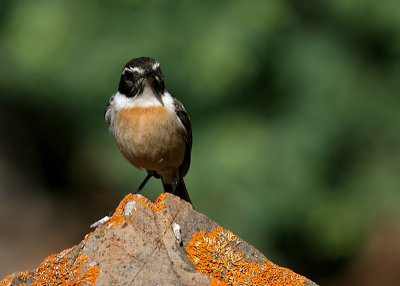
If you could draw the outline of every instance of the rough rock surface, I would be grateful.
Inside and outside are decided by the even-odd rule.
[[[80,244],[55,255],[51,255],[42,262],[36,270],[17,273],[7,276],[0,282],[0,286],[11,285],[94,285],[98,286],[119,285],[316,285],[316,284],[286,268],[280,267],[267,260],[262,253],[229,231],[224,229],[202,214],[195,211],[190,204],[170,194],[163,194],[153,203],[143,196],[130,194],[123,199],[112,217],[103,219],[96,224],[97,228],[86,236]]]

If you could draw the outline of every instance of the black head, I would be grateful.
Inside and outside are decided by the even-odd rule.
[[[159,63],[155,59],[147,57],[142,57],[133,59],[126,64],[121,74],[121,76],[118,91],[128,97],[132,97],[142,93],[146,83],[155,90],[158,94],[162,94],[164,92],[165,88],[164,82]]]

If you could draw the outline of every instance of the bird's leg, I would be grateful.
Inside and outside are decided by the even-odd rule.
[[[177,195],[177,190],[180,180],[179,169],[176,169],[173,174],[172,181],[172,191],[173,189],[172,193],[175,195]]]
[[[135,193],[135,194],[139,194],[148,181],[153,175],[153,174],[149,172],[145,178],[140,185]]]

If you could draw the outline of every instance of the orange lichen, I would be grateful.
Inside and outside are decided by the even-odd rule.
[[[217,279],[213,278],[210,283],[209,286],[227,286],[228,284],[224,282]]]
[[[155,212],[159,211],[163,208],[165,204],[164,200],[167,194],[164,193],[159,195],[159,196],[154,203],[147,198],[143,196],[136,196],[132,194],[126,195],[115,210],[114,214],[112,215],[107,223],[107,229],[103,232],[103,236],[106,234],[108,229],[112,229],[116,226],[121,225],[125,220],[125,209],[128,202],[133,201],[137,203],[140,203],[143,207],[148,208]],[[132,213],[136,210],[132,209]]]
[[[93,285],[97,278],[99,270],[99,268],[89,265],[83,270],[84,266],[83,263],[89,259],[86,255],[79,255],[74,262],[70,260],[66,256],[72,249],[57,254],[53,254],[46,258],[39,266],[34,276],[33,275],[34,281],[31,285],[33,286],[46,285],[80,286],[87,285]]]
[[[114,214],[110,218],[110,219],[107,224],[110,228],[113,228],[115,226],[122,224],[124,220],[123,217],[125,208],[127,203],[133,199],[134,195],[133,194],[130,194],[126,195],[115,210]]]
[[[120,215],[124,214],[124,212],[126,205],[128,202],[133,200],[134,196],[134,195],[130,193],[131,194],[126,195],[123,200],[121,200],[120,204],[119,204],[114,213],[115,214],[120,214]]]
[[[208,233],[202,231],[192,236],[192,241],[188,242],[186,249],[188,258],[195,266],[197,271],[207,275],[213,278],[216,278],[230,285],[269,285],[273,286],[282,285],[305,285],[306,278],[293,272],[292,270],[278,266],[263,258],[264,264],[261,265],[256,262],[248,263],[240,251],[237,251],[231,247],[235,244],[240,243],[239,238],[231,232],[219,226]]]
[[[76,286],[93,285],[97,278],[100,269],[90,264],[84,266],[84,262],[89,260],[88,256],[84,254],[79,255],[74,261],[67,257],[67,256],[74,248],[67,249],[57,254],[53,254],[49,256],[41,263],[36,271],[23,271],[15,275],[17,281],[13,281],[15,277],[10,275],[6,277],[0,282],[0,286],[16,285],[23,286],[27,285],[27,280],[30,279],[32,280],[31,286],[53,285],[70,286]]]
[[[81,248],[83,248],[92,234],[93,234],[93,232],[89,232],[91,233],[86,234],[84,240],[82,242]]]
[[[108,228],[113,228],[118,225],[122,224],[124,221],[125,212],[125,208],[128,202],[133,201],[137,203],[139,203],[144,207],[151,209],[151,210],[156,212],[160,210],[164,207],[165,203],[164,200],[167,194],[163,193],[159,195],[159,196],[154,203],[152,202],[147,198],[143,196],[136,196],[132,194],[130,194],[126,195],[115,210],[114,214],[110,218],[108,222],[107,223]],[[132,212],[134,212],[134,209],[132,209]]]
[[[11,281],[13,280],[13,276],[12,275],[8,275],[1,281],[0,282],[0,286],[6,286],[11,285]]]
[[[19,272],[17,275],[17,278],[21,280],[25,281],[29,278],[32,277],[31,271],[28,270],[28,271]]]
[[[166,193],[161,193],[153,204],[148,198],[142,196],[140,197],[134,197],[134,199],[137,203],[141,203],[145,208],[148,208],[155,212],[157,212],[162,209],[165,205],[165,201],[164,200],[166,196]]]

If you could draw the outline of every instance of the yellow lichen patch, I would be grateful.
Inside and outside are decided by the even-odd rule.
[[[265,259],[263,266],[256,262],[248,263],[240,251],[237,251],[231,247],[240,242],[238,237],[228,230],[226,230],[221,227],[217,227],[208,233],[201,231],[197,234],[193,234],[192,239],[188,244],[186,248],[188,258],[195,266],[197,271],[222,281],[230,285],[269,285],[273,286],[284,285],[305,285],[306,278],[293,272],[289,269],[280,267]]]
[[[165,201],[164,200],[166,196],[166,193],[161,193],[153,204],[148,198],[142,196],[140,197],[134,197],[134,199],[137,203],[141,203],[141,205],[152,210],[152,211],[157,212],[162,209],[165,205]]]
[[[53,254],[46,258],[39,266],[36,273],[33,277],[35,281],[31,284],[32,286],[47,285],[79,286],[88,285],[93,285],[97,279],[99,268],[89,265],[84,269],[83,262],[89,259],[86,255],[79,255],[75,261],[72,261],[65,256],[68,252],[64,251],[58,254]]]

